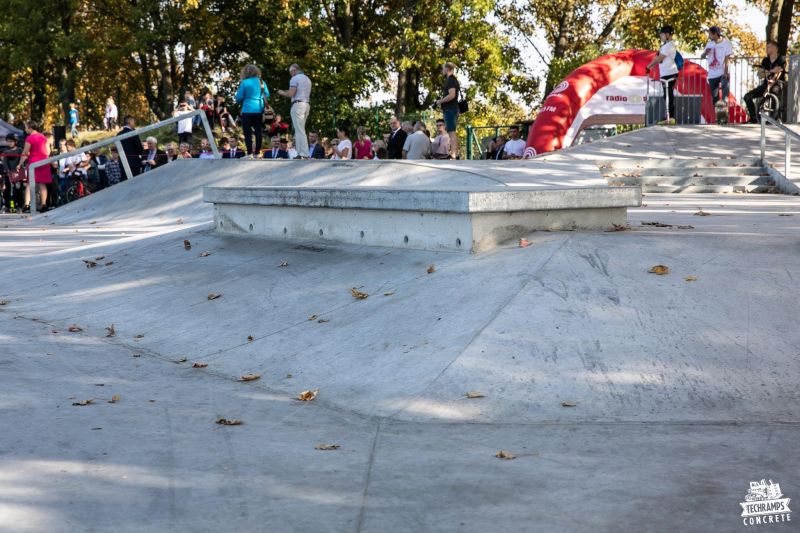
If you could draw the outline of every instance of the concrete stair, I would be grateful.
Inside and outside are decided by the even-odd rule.
[[[626,159],[600,163],[599,168],[610,186],[641,186],[644,193],[779,193],[776,183],[764,166],[756,159]]]

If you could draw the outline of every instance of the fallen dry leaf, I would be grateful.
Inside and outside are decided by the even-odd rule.
[[[143,334],[136,334],[132,337],[135,339],[139,339],[144,338],[145,335]]]
[[[692,214],[695,216],[710,216],[711,214],[707,212],[705,212],[701,209],[700,209],[696,212]]]
[[[216,422],[217,424],[222,425],[230,425],[228,426],[237,425],[243,425],[243,420],[233,419],[219,418]]]
[[[183,357],[173,361],[174,363],[178,364],[182,363],[187,362],[188,358],[187,357]]]
[[[247,338],[248,343],[249,342],[253,342],[254,341],[254,337],[251,335],[250,334]]]
[[[293,374],[289,373],[287,373],[286,376],[286,378],[290,378],[289,379],[293,377]]]
[[[200,362],[195,362],[194,364],[193,362],[192,368],[206,368],[208,365],[208,363]]]
[[[310,315],[308,318],[309,321],[312,321],[317,319],[317,315]]]
[[[112,325],[105,328],[107,333],[106,336],[107,337],[115,337],[116,333],[114,324],[112,324]]]
[[[83,330],[84,329],[75,324],[73,324],[68,327],[68,331],[71,332],[82,332]]]
[[[649,273],[653,273],[659,275],[663,275],[668,274],[669,270],[668,266],[662,265],[655,265],[648,270]]]
[[[561,404],[562,407],[576,407],[577,405],[577,403],[572,401],[563,401]]]
[[[315,399],[320,389],[315,389],[313,390],[309,390],[303,391],[298,395],[297,399],[301,401],[311,401]]]
[[[427,269],[427,273],[430,274],[434,273],[436,270],[436,268],[434,264],[431,264]]]
[[[73,406],[85,406],[91,404],[93,401],[93,399],[85,399],[87,400],[83,400],[75,402],[72,403]]]
[[[321,318],[316,321],[321,324],[324,323],[330,322],[330,319]]]
[[[111,399],[107,402],[110,403],[116,403],[120,401],[121,400],[121,396],[119,395],[113,395]]]
[[[485,396],[484,394],[478,391],[470,391],[466,393],[466,397],[471,399],[480,398],[484,398]]]
[[[97,223],[97,221],[94,221],[90,222],[91,225],[93,225]]]
[[[185,250],[191,250],[191,244],[189,240],[184,240],[183,243]]]
[[[495,457],[506,460],[511,460],[516,459],[516,455],[508,451],[504,450],[499,450],[495,455]]]
[[[612,224],[612,229],[607,231],[616,232],[621,231],[625,231],[629,228],[625,225],[619,224]]]
[[[641,224],[646,226],[663,227],[670,227],[668,228],[674,227],[670,224],[666,224],[658,222],[644,222],[645,221],[641,222]]]
[[[240,376],[239,381],[245,382],[249,381],[253,381],[257,380],[261,378],[261,374],[255,373],[249,373],[251,374],[247,374]]]
[[[10,302],[6,300],[0,300],[0,306],[4,306],[8,304]]]
[[[180,219],[177,219],[176,223],[178,224],[182,224],[184,223],[182,218],[178,218]]]
[[[282,260],[278,265],[278,267],[287,267],[289,266],[289,262],[285,260]]]
[[[97,264],[95,261],[87,260],[83,260],[83,261],[85,264],[86,268],[93,268],[97,266]]]
[[[790,217],[795,215],[788,213],[787,213],[782,213],[777,216],[786,217]]]
[[[523,248],[526,247],[530,246],[532,243],[526,239],[524,238],[520,238],[519,241],[519,247]]]
[[[366,293],[360,291],[356,288],[354,287],[350,289],[350,291],[352,296],[357,299],[363,299],[361,300],[368,298],[369,295]]]
[[[677,228],[680,229],[694,229],[694,227],[690,225],[678,225]]]
[[[203,251],[205,252],[200,253],[198,257],[207,257],[211,255],[212,255],[212,253],[208,251]]]
[[[110,266],[114,264],[114,261],[109,261],[104,264],[105,267]]]
[[[696,276],[692,276],[690,275],[691,276],[687,276],[683,279],[686,281],[689,282],[697,281],[698,278]]]
[[[325,451],[330,450],[336,450],[340,448],[341,446],[337,444],[318,444],[313,448],[316,450],[321,450]]]
[[[97,256],[99,257],[95,257],[95,261],[100,261],[104,259],[106,257],[104,256]]]
[[[214,300],[219,298],[223,295],[222,294],[214,293],[209,293],[207,297],[208,300]]]
[[[393,290],[391,291],[389,291],[382,294],[385,296],[391,296],[395,294],[397,292]]]

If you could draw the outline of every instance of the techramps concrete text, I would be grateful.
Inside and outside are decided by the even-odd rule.
[[[329,163],[192,161],[171,165],[33,219],[0,218],[0,372],[0,531],[186,532],[393,531],[743,531],[742,506],[750,481],[766,478],[780,483],[785,497],[800,498],[798,378],[800,347],[797,258],[800,251],[800,198],[780,195],[646,195],[643,206],[628,209],[630,227],[623,231],[531,232],[526,248],[512,242],[478,254],[222,235],[214,231],[212,205],[202,201],[203,186],[410,187],[418,189],[605,185],[596,165],[566,160],[523,164],[385,164],[335,167]],[[319,390],[314,401],[298,401],[299,392]],[[765,527],[789,532],[797,523],[793,521]],[[647,272],[655,264],[670,267],[666,276]],[[240,426],[217,425],[219,418],[243,420]],[[502,449],[516,456],[512,461],[494,457]],[[249,372],[262,375],[257,381],[239,381]]]

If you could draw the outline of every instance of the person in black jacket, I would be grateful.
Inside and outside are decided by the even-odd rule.
[[[121,141],[124,153],[130,167],[131,172],[134,177],[141,173],[141,158],[144,153],[144,148],[140,139],[138,136],[135,136]],[[123,118],[124,126],[117,135],[122,135],[134,131],[135,127],[135,118],[129,115]],[[124,181],[128,178],[123,171],[123,175],[120,181]]]
[[[390,125],[392,132],[389,138],[387,149],[389,159],[402,159],[403,155],[402,151],[408,134],[401,128],[401,124],[397,117],[392,116],[390,120]]]
[[[141,157],[141,167],[143,172],[147,172],[168,163],[167,157],[166,153],[157,147],[157,139],[154,137],[149,137],[146,139],[147,149]]]
[[[284,149],[281,148],[281,141],[280,137],[276,136],[272,138],[272,148],[265,151],[262,157],[265,159],[288,159],[288,152]]]
[[[323,145],[319,141],[319,136],[317,132],[311,131],[313,132],[309,132],[309,154],[311,159],[325,159],[325,149]]]
[[[235,137],[230,139],[228,146],[222,153],[222,159],[237,159],[245,157],[245,152],[238,147],[238,141]]]
[[[15,209],[21,209],[24,202],[23,184],[20,182],[11,183],[9,172],[16,170],[22,152],[22,148],[18,146],[18,140],[15,134],[11,133],[6,136],[6,145],[0,153],[0,172],[2,175],[2,207],[5,212],[10,212],[11,200],[13,199],[15,205]]]

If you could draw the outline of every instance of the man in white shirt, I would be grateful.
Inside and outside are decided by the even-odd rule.
[[[526,146],[526,142],[519,137],[519,129],[516,125],[509,128],[508,134],[510,138],[504,145],[502,159],[522,159],[523,157]]]
[[[648,74],[657,64],[659,67],[660,80],[666,85],[666,93],[668,114],[667,119],[664,123],[669,124],[675,124],[675,106],[674,88],[678,75],[678,70],[675,60],[677,52],[677,48],[673,40],[674,31],[672,26],[666,25],[661,28],[659,34],[662,44],[659,51],[646,67]]]
[[[415,124],[413,133],[407,136],[406,140],[403,147],[403,159],[416,160],[421,160],[429,158],[431,150],[431,142],[425,131],[425,125],[421,120]]]
[[[280,95],[290,98],[292,103],[291,110],[291,116],[294,129],[294,138],[298,153],[301,158],[309,159],[309,146],[305,126],[307,120],[310,113],[310,98],[312,87],[312,83],[297,64],[292,64],[289,70],[291,78],[289,83],[290,87],[287,91],[282,90],[278,91]]]
[[[721,29],[717,26],[712,26],[708,31],[709,41],[700,59],[708,58],[707,71],[707,77],[711,92],[714,105],[720,99],[719,92],[720,85],[722,88],[722,98],[724,102],[728,102],[729,88],[729,81],[728,62],[733,53],[732,46],[729,40],[721,35]]]

